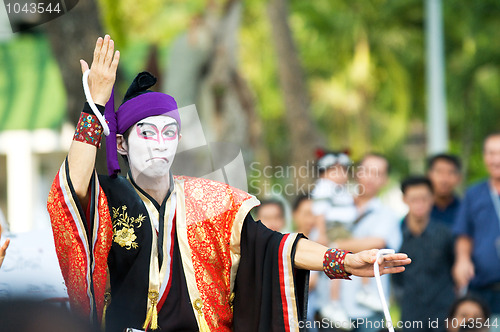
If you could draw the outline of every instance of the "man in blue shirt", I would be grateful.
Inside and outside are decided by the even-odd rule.
[[[487,136],[483,145],[483,156],[486,167],[490,176],[488,180],[475,185],[468,189],[463,200],[452,232],[457,236],[455,246],[456,258],[453,270],[453,276],[459,289],[464,290],[468,286],[470,291],[474,292],[488,302],[493,314],[500,318],[500,200],[499,196],[500,190],[500,132]]]
[[[453,224],[459,209],[460,202],[456,194],[456,190],[461,181],[461,163],[458,157],[454,155],[442,153],[432,156],[428,161],[427,173],[428,177],[432,183],[434,191],[434,204],[431,213],[431,220],[441,222],[451,228]]]
[[[403,199],[409,209],[408,213],[401,226],[402,244],[399,250],[412,256],[412,266],[408,268],[403,276],[393,278],[393,285],[401,311],[401,320],[405,325],[404,332],[444,332],[446,327],[444,320],[454,299],[454,286],[451,274],[451,269],[454,261],[453,256],[453,239],[450,229],[440,222],[431,222],[430,213],[433,203],[433,189],[430,181],[424,177],[408,177],[402,182],[401,187],[403,194]],[[437,322],[437,326],[428,325],[430,321]]]

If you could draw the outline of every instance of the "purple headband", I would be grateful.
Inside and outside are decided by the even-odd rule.
[[[181,123],[176,101],[169,95],[157,92],[149,92],[141,94],[127,101],[120,106],[116,112],[114,110],[114,91],[111,96],[105,107],[105,117],[110,129],[110,134],[106,138],[106,147],[108,174],[114,178],[120,171],[118,160],[116,134],[123,134],[132,126],[143,119],[151,116],[162,115],[166,115],[176,120],[180,128]]]

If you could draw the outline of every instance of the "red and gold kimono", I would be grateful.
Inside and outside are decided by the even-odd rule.
[[[102,322],[104,311],[106,331],[122,331],[126,328],[144,329],[144,322],[151,329],[154,319],[162,331],[298,331],[305,316],[308,271],[294,269],[293,264],[296,244],[303,235],[278,233],[253,220],[248,212],[260,202],[254,197],[228,185],[200,178],[173,177],[167,198],[160,205],[128,177],[93,176],[90,187],[90,202],[85,208],[81,205],[73,189],[66,160],[53,182],[47,205],[51,220],[58,257],[67,288],[72,308],[88,316],[95,322]]]

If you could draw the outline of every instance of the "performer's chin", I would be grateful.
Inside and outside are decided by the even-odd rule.
[[[169,173],[170,168],[170,164],[168,163],[164,160],[154,160],[156,161],[152,161],[151,165],[149,166],[141,172],[140,176],[143,176],[149,178],[160,178],[168,175]]]

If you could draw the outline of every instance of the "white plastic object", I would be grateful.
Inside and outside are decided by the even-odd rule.
[[[379,296],[382,303],[384,314],[386,321],[387,327],[390,332],[394,332],[394,329],[387,302],[384,295],[380,276],[379,267],[378,261],[381,256],[395,253],[395,251],[391,249],[381,249],[377,252],[376,259],[374,265],[374,274],[378,291]]]
[[[103,131],[106,136],[109,136],[110,132],[108,124],[107,124],[104,116],[100,113],[95,104],[90,93],[89,87],[88,84],[88,77],[90,72],[90,68],[83,73],[82,80],[85,96],[88,103],[93,112],[98,119],[100,123],[103,128]]]

